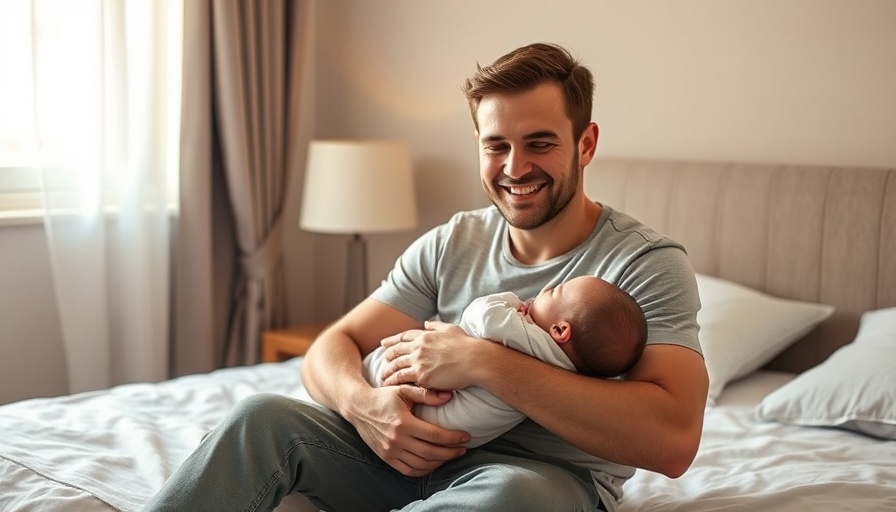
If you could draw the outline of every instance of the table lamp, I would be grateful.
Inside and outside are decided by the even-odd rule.
[[[367,252],[364,234],[388,233],[412,229],[417,226],[417,212],[413,176],[408,146],[403,141],[376,139],[338,140],[313,140],[309,146],[301,211],[299,224],[302,229],[319,233],[352,235],[348,245],[345,291],[345,311],[349,310],[367,296]]]

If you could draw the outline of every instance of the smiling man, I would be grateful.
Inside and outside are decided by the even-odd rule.
[[[582,171],[593,157],[597,141],[597,126],[591,122],[581,129],[579,135],[574,134],[570,120],[565,114],[563,91],[558,83],[547,82],[526,91],[493,93],[482,96],[474,116],[480,149],[480,171],[483,187],[490,199],[513,229],[510,236],[515,238],[511,248],[516,256],[527,262],[541,259],[539,254],[561,254],[587,237],[600,215],[601,206],[586,198],[583,191]],[[564,220],[576,222],[578,229],[556,236]],[[541,244],[547,241],[549,246],[532,247],[526,240],[536,240]]]
[[[251,397],[238,405],[178,470],[147,510],[270,510],[288,493],[301,492],[326,511],[394,510],[433,511],[615,510],[624,483],[639,467],[677,477],[690,466],[699,444],[708,381],[697,337],[699,300],[694,275],[682,247],[623,213],[585,197],[582,180],[584,169],[594,158],[599,130],[591,120],[593,77],[567,50],[551,44],[533,44],[513,51],[477,71],[463,86],[474,121],[483,187],[494,206],[458,214],[421,236],[403,253],[379,289],[318,337],[303,362],[303,379],[310,393],[323,407],[271,395]],[[525,298],[580,275],[597,276],[620,287],[637,300],[648,322],[647,342],[641,358],[624,380],[599,379],[560,369],[502,345],[474,339],[457,326],[465,306],[476,297],[506,290]],[[529,418],[483,447],[464,449],[469,434],[432,425],[412,414],[414,403],[441,405],[451,398],[447,391],[480,386]],[[361,359],[381,344],[386,347],[385,387],[372,387],[363,377]]]

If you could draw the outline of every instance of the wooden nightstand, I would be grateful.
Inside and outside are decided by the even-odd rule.
[[[262,362],[277,362],[284,361],[293,357],[304,355],[312,342],[330,323],[318,323],[288,328],[264,331],[262,335]]]

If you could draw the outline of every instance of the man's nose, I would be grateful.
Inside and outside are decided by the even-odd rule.
[[[519,179],[528,174],[532,171],[532,165],[524,151],[511,150],[508,154],[503,171],[505,175],[513,179]]]

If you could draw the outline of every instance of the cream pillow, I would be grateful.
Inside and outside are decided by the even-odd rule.
[[[697,274],[696,278],[702,306],[697,315],[697,320],[701,327],[699,336],[709,377],[708,405],[713,405],[726,384],[758,369],[833,313],[834,307],[827,305],[778,298],[723,279]]]
[[[864,313],[862,317],[858,333],[853,342],[839,349],[821,364],[799,375],[793,380],[764,398],[756,410],[758,417],[765,420],[805,426],[836,427],[896,441],[896,307]]]

